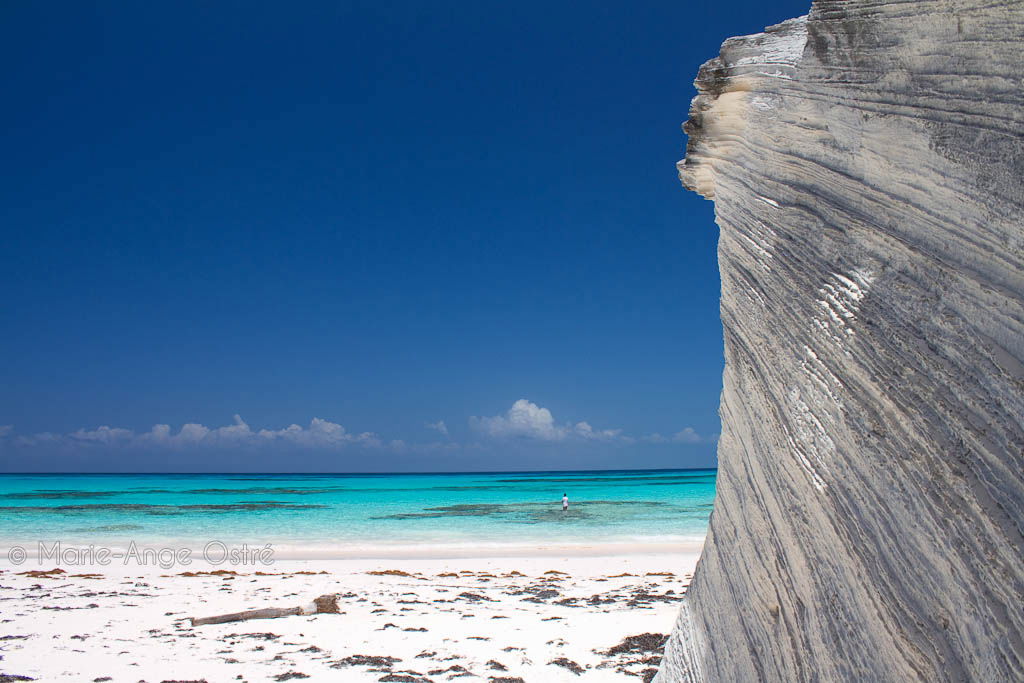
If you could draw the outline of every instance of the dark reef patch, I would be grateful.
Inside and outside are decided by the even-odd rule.
[[[279,501],[262,501],[260,502],[239,502],[223,504],[162,505],[131,503],[89,504],[52,506],[0,506],[0,514],[19,514],[32,513],[57,514],[107,512],[136,513],[161,516],[208,512],[212,513],[243,512],[270,510],[302,510],[328,507],[324,505],[312,504],[298,504]]]
[[[0,494],[1,498],[20,499],[68,499],[110,497],[125,495],[145,495],[156,494],[179,495],[320,495],[330,493],[352,491],[348,488],[343,486],[313,487],[255,487],[178,489],[168,488],[136,488],[117,490],[91,491],[75,490],[48,490],[44,489],[27,492]]]
[[[69,490],[38,490],[29,492],[8,493],[0,495],[0,497],[14,499],[65,499],[94,498],[107,497],[119,495],[119,491],[91,491]]]
[[[424,508],[422,512],[398,513],[371,518],[382,520],[400,520],[433,519],[455,517],[508,517],[512,521],[523,523],[536,523],[558,521],[576,521],[597,518],[602,508],[613,507],[659,508],[673,505],[663,501],[629,501],[596,500],[592,501],[574,501],[569,510],[565,511],[553,503],[542,502],[459,504]]]
[[[215,488],[193,489],[175,492],[192,495],[319,495],[329,493],[351,491],[347,487],[337,486],[330,487],[259,487],[237,488]]]
[[[712,483],[716,477],[715,471],[705,474],[650,476],[593,477],[577,477],[560,479],[548,478],[513,478],[496,480],[503,483],[538,483],[568,485],[582,483],[606,483],[629,482],[656,483],[691,483],[705,481]]]

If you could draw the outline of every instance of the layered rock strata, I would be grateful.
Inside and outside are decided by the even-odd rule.
[[[722,282],[721,312],[726,350],[717,497],[706,545],[657,681],[1024,681],[1024,100],[1024,3],[994,0],[818,0],[807,15],[723,44],[721,55],[702,66],[686,130],[690,140],[679,170],[683,185],[715,201]]]

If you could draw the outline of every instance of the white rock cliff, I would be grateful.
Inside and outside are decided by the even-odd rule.
[[[679,172],[685,186],[716,202],[726,362],[721,408],[718,494],[703,555],[656,681],[1024,681],[1024,168],[1024,2],[1003,0],[817,0],[808,15],[723,44],[720,56],[701,67],[686,132],[691,136]]]

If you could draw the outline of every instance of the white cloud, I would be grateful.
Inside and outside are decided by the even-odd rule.
[[[94,430],[88,430],[80,429],[69,434],[68,438],[74,440],[88,443],[107,444],[122,442],[131,439],[135,434],[130,430],[119,428],[112,428],[108,426],[101,426]]]
[[[558,440],[565,437],[567,430],[556,427],[551,412],[525,399],[520,399],[503,415],[488,417],[471,417],[471,426],[486,434],[497,437],[520,436],[546,440]]]
[[[594,430],[588,422],[579,422],[574,425],[568,423],[560,425],[556,423],[550,411],[526,399],[518,399],[505,414],[489,417],[470,417],[470,423],[473,428],[489,436],[496,437],[520,437],[548,441],[558,441],[573,437],[591,440],[613,440],[621,438],[621,430]]]
[[[448,428],[443,420],[439,420],[438,422],[425,424],[426,428],[434,430],[446,436],[450,435],[449,434]]]
[[[9,435],[13,430],[13,425],[0,425],[0,438],[3,438]]]
[[[307,428],[294,424],[280,430],[260,430],[256,435],[259,439],[272,440],[279,440],[309,447],[337,447],[353,443],[377,446],[381,445],[380,439],[374,434],[367,432],[356,434],[349,433],[342,425],[318,418],[313,418]]]
[[[417,453],[448,453],[458,451],[464,448],[468,449],[474,446],[471,444],[467,446],[449,441],[447,442],[434,442],[408,445],[408,449],[412,452]]]
[[[573,431],[576,435],[586,439],[599,440],[611,440],[623,438],[621,429],[594,430],[589,423],[582,421],[573,426]]]
[[[702,439],[694,429],[690,427],[687,427],[673,435],[672,440],[679,443],[699,443]]]
[[[59,444],[66,438],[58,434],[47,432],[43,432],[35,434],[18,436],[14,443],[20,446],[32,446],[46,444]]]
[[[342,425],[319,418],[313,418],[307,427],[294,424],[279,430],[262,429],[255,431],[238,415],[234,415],[232,424],[214,428],[196,423],[186,423],[175,433],[168,424],[156,424],[148,432],[136,433],[127,429],[102,426],[93,430],[80,429],[65,435],[46,432],[17,438],[16,443],[22,446],[52,445],[59,446],[103,446],[184,448],[258,446],[274,443],[283,443],[309,448],[339,448],[352,444],[379,447],[384,444],[377,435],[367,432],[357,434],[349,433]]]
[[[201,442],[209,434],[210,429],[201,424],[193,423],[187,423],[179,430],[178,438],[184,441],[191,442]],[[159,425],[162,427],[166,427],[166,425]]]
[[[664,436],[659,433],[654,433],[644,437],[643,440],[653,443],[689,443],[689,444],[714,441],[715,437],[702,437],[691,427],[687,427],[668,437]]]
[[[251,440],[253,433],[247,423],[236,413],[233,417],[233,424],[214,429],[204,436],[204,439],[212,439],[218,441],[230,443],[239,442],[239,443]]]

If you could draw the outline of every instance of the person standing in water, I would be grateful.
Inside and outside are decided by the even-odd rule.
[[[569,503],[567,495],[567,493],[563,493],[562,504],[562,508],[563,512],[567,511],[569,507]]]

